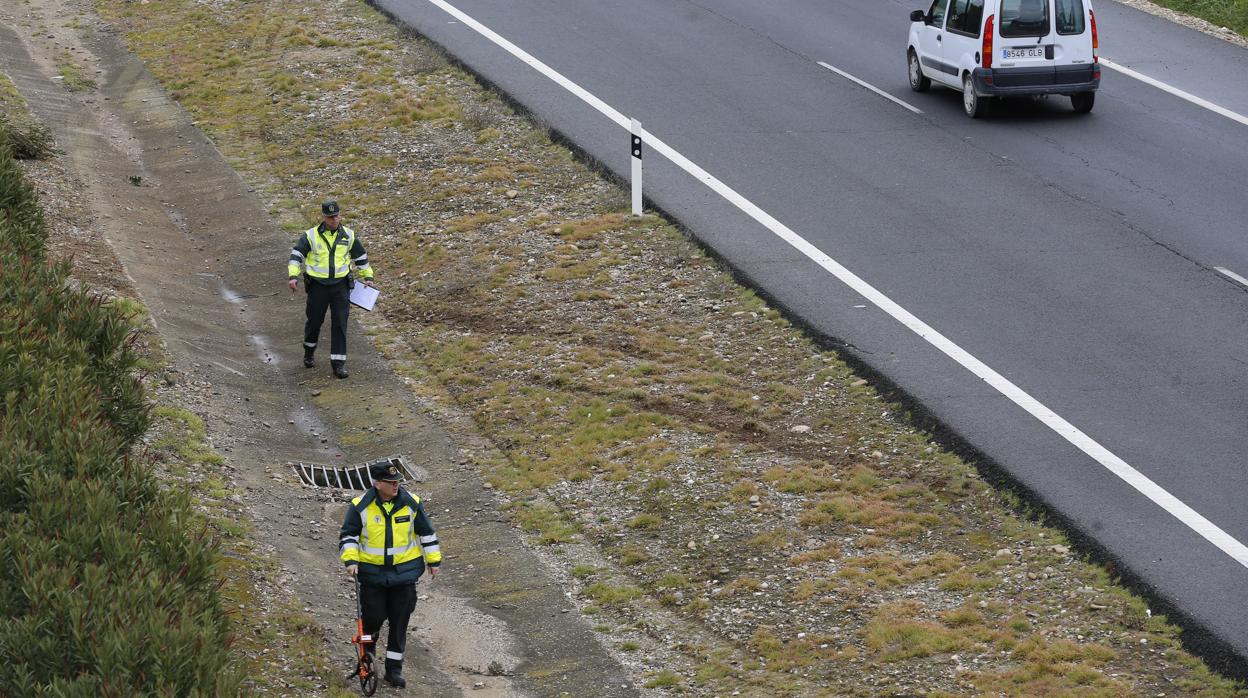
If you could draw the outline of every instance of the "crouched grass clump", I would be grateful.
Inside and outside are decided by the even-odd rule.
[[[29,113],[26,102],[7,75],[0,73],[0,146],[7,144],[11,150],[12,156],[18,159],[41,159],[52,156],[56,151],[50,129],[36,121]]]
[[[47,230],[33,190],[22,178],[8,147],[0,145],[0,386],[0,561],[0,696],[236,695],[240,678],[228,659],[229,625],[217,592],[216,549],[183,493],[162,491],[150,469],[130,452],[149,424],[143,389],[133,373],[138,359],[131,347],[131,326],[124,314],[87,291],[67,288],[68,265],[46,259]]]
[[[54,154],[56,150],[50,129],[40,123],[14,124],[0,117],[0,145],[6,145],[10,148],[12,157],[18,159],[44,159]]]

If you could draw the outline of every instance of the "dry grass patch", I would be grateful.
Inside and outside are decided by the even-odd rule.
[[[829,651],[829,641],[835,639],[820,635],[809,635],[801,632],[802,637],[785,641],[776,635],[773,628],[763,626],[757,629],[749,641],[749,646],[772,672],[785,672],[802,667],[806,667],[836,654],[835,650]]]
[[[810,550],[794,555],[790,558],[790,562],[795,565],[802,565],[836,559],[842,555],[842,548],[838,543],[832,542],[828,542],[813,550]]]
[[[841,480],[833,473],[824,471],[823,464],[817,463],[810,463],[786,468],[778,466],[768,469],[763,475],[763,480],[769,483],[779,491],[792,494],[806,494],[822,492],[840,488]]]
[[[900,539],[912,539],[942,522],[940,517],[934,514],[900,508],[880,499],[855,495],[839,495],[808,503],[808,508],[800,517],[801,524],[806,527],[823,527],[840,523],[853,524],[881,534]]]
[[[634,529],[657,529],[662,525],[663,521],[661,517],[651,514],[639,514],[628,521],[628,527]]]
[[[969,646],[970,642],[965,635],[933,622],[922,619],[928,614],[922,605],[914,601],[908,601],[889,604],[879,608],[866,627],[865,640],[868,647],[876,652],[879,660],[885,662],[894,662],[910,658],[957,652]]]
[[[1078,644],[1067,640],[1045,641],[1033,637],[1023,641],[1012,654],[1021,665],[1009,671],[974,673],[971,678],[973,684],[984,692],[1005,692],[1012,695],[1053,695],[1123,697],[1134,695],[1129,684],[1106,675],[1103,667],[1117,655],[1109,648],[1094,643]]]
[[[535,535],[537,542],[546,545],[568,542],[577,534],[578,530],[576,525],[566,520],[560,512],[546,505],[531,503],[524,503],[513,508],[513,515],[518,524],[525,530]]]
[[[639,589],[626,585],[617,585],[601,582],[590,585],[584,589],[584,593],[587,597],[604,606],[616,606],[628,603],[643,596],[643,592]]]
[[[72,92],[78,92],[96,89],[96,82],[86,74],[86,69],[69,51],[63,51],[57,56],[56,66],[61,75],[61,84],[68,90]]]
[[[866,582],[881,588],[887,588],[912,584],[958,569],[963,563],[958,557],[949,553],[941,552],[915,561],[908,560],[886,553],[880,553],[842,559],[842,569],[836,573],[842,580],[857,583]]]

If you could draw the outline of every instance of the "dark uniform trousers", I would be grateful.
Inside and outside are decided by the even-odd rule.
[[[412,583],[389,587],[371,585],[362,582],[360,588],[364,633],[375,638],[383,622],[388,620],[388,634],[385,666],[388,674],[401,672],[407,636],[407,626],[417,601],[416,584]],[[366,651],[373,651],[371,647],[366,647]]]
[[[346,352],[346,339],[349,310],[350,284],[345,279],[334,284],[324,284],[312,279],[305,278],[305,287],[308,296],[306,306],[307,319],[305,329],[304,347],[310,351],[316,347],[327,308],[331,315],[331,360],[345,360]]]

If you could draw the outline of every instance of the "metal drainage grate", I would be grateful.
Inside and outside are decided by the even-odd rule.
[[[360,465],[336,468],[318,464],[299,462],[293,465],[303,484],[315,487],[330,487],[362,491],[371,487],[373,481],[368,471],[372,465],[379,463],[394,464],[400,471],[400,481],[420,480],[400,455],[373,461]]]

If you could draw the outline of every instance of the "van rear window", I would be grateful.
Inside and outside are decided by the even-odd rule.
[[[1083,34],[1085,27],[1085,15],[1082,0],[1056,0],[1055,9],[1055,21],[1057,33],[1061,35],[1074,35]]]
[[[1048,35],[1050,30],[1049,11],[1049,0],[1001,0],[1000,36],[1005,37],[1040,37]]]

